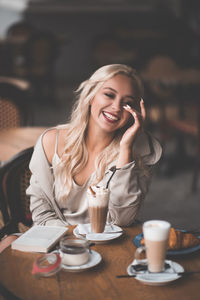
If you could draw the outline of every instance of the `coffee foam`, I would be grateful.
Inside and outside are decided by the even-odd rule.
[[[92,186],[93,191],[96,193],[96,196],[93,196],[90,190],[88,189],[87,193],[88,193],[89,206],[106,206],[108,205],[109,197],[109,190],[105,188],[101,187]]]
[[[155,220],[152,221],[148,221],[144,223],[143,228],[144,237],[146,240],[157,241],[162,241],[167,239],[169,235],[170,225],[171,224],[165,221]]]

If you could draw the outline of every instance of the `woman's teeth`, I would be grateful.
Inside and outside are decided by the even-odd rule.
[[[103,112],[105,116],[109,119],[113,121],[118,121],[116,120],[120,119],[106,112]]]

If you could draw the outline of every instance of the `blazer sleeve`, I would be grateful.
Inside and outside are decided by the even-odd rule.
[[[122,168],[116,170],[110,182],[110,190],[109,213],[110,219],[116,224],[120,226],[126,226],[131,225],[134,221],[141,205],[147,193],[150,183],[152,170],[153,169],[149,168],[149,173],[147,176],[144,171],[137,167],[135,161],[133,161]]]
[[[153,170],[153,166],[157,163],[161,156],[162,149],[158,141],[152,137],[146,134],[146,139],[145,143],[147,143],[145,147],[148,145],[148,150],[140,148],[137,144],[137,151],[140,156],[142,160],[143,167],[139,167],[137,161],[133,161],[119,169],[112,170],[112,167],[109,171],[109,174],[107,178],[112,176],[109,185],[110,192],[109,213],[109,219],[116,224],[120,226],[126,226],[130,225],[134,222],[140,207],[144,200],[149,188],[152,176]],[[143,142],[143,148],[145,144]]]
[[[32,216],[32,218],[34,225],[39,225],[58,226],[66,226],[67,224],[60,219],[57,214],[52,203],[41,187],[34,174],[33,173],[30,180],[30,184],[26,192],[30,197],[30,209]]]

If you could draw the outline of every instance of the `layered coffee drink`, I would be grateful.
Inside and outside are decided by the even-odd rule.
[[[100,233],[104,232],[104,229],[106,224],[108,209],[109,193],[108,189],[102,188],[104,187],[98,187],[100,188],[95,188],[95,192],[91,194],[91,190],[88,191],[88,207],[90,220],[91,228],[92,232],[96,233]]]
[[[153,220],[151,221],[145,222],[143,226],[143,230],[145,243],[146,253],[148,264],[148,270],[151,272],[160,272],[164,270],[164,268],[166,253],[168,245],[168,241],[170,228],[170,224],[168,222],[159,220]]]

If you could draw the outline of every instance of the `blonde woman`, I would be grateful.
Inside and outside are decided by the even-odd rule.
[[[30,207],[34,224],[43,225],[52,225],[65,226],[89,222],[88,207],[86,196],[87,190],[90,185],[106,186],[109,181],[110,198],[109,205],[109,219],[114,223],[121,226],[127,226],[134,222],[141,204],[145,197],[150,182],[152,167],[159,159],[161,155],[161,147],[157,140],[143,130],[146,113],[143,98],[143,88],[142,83],[135,70],[128,66],[120,64],[114,64],[101,67],[87,80],[82,83],[77,91],[77,100],[74,106],[70,122],[50,129],[43,133],[36,145],[30,164],[32,175],[27,193],[30,197]]]
[[[127,226],[133,223],[148,190],[152,173],[152,168],[160,158],[162,150],[158,141],[143,129],[146,113],[143,97],[143,88],[142,83],[135,70],[128,66],[120,64],[114,64],[101,67],[87,80],[81,84],[77,91],[77,97],[69,123],[49,129],[42,134],[36,143],[30,164],[32,174],[27,193],[30,197],[30,207],[34,224],[63,226],[89,223],[88,206],[86,195],[89,186],[94,185],[109,187],[110,194],[108,220],[120,226]],[[8,246],[18,236],[9,236],[0,242],[0,252]]]

